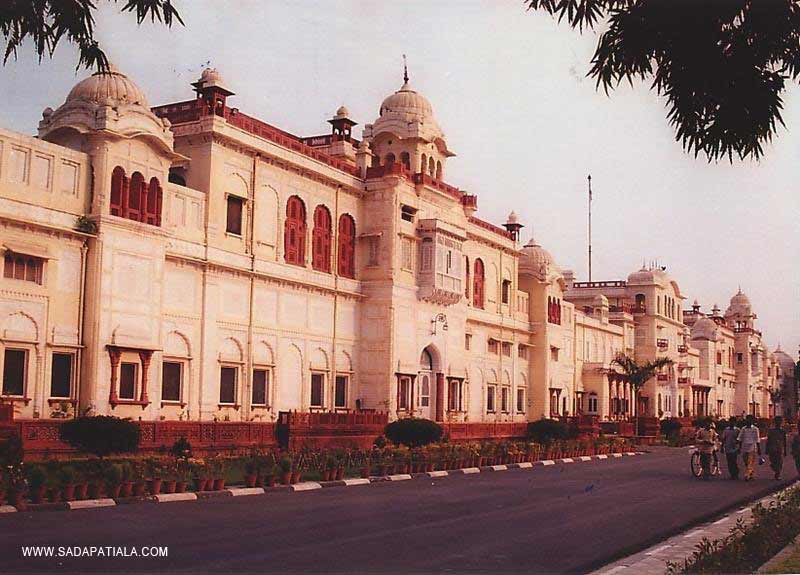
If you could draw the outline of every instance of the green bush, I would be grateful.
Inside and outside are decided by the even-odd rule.
[[[0,441],[0,467],[5,469],[6,468],[19,465],[24,460],[24,452],[21,440],[18,434],[15,433],[4,441]]]
[[[529,440],[542,444],[548,444],[555,440],[560,440],[571,439],[577,436],[576,430],[565,423],[557,420],[549,419],[541,419],[528,424],[527,432]]]
[[[77,449],[102,457],[114,453],[124,453],[137,451],[140,439],[140,428],[131,421],[111,416],[83,416],[63,423],[60,431],[61,439]]]
[[[437,423],[428,419],[418,418],[403,418],[388,424],[385,428],[384,433],[389,440],[396,444],[412,447],[424,446],[438,441],[442,438],[443,428]]]
[[[660,421],[660,430],[662,435],[670,439],[673,439],[679,437],[681,431],[682,425],[678,419],[674,418],[668,418]]]
[[[190,443],[185,437],[181,437],[175,441],[170,450],[172,456],[178,459],[182,459],[187,460],[192,457],[192,448]]]
[[[47,478],[46,472],[42,466],[37,464],[32,464],[27,466],[26,471],[26,479],[31,490],[39,489],[41,487],[45,485]]]

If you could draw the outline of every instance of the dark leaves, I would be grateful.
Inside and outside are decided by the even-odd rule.
[[[607,94],[623,81],[650,80],[652,89],[667,100],[667,117],[684,149],[696,156],[702,153],[711,161],[725,157],[760,158],[782,121],[783,95],[786,79],[800,79],[800,2],[796,0],[706,0],[694,2],[671,0],[528,0],[527,8],[543,10],[579,29],[595,27],[601,20],[607,23],[607,30],[601,35],[588,73]]]
[[[62,38],[76,46],[79,51],[79,62],[78,67],[97,68],[104,71],[108,69],[108,59],[94,38],[94,19],[93,14],[98,7],[94,0],[4,0],[4,6],[0,12],[0,31],[7,43],[3,59],[4,64],[12,55],[16,57],[18,49],[25,40],[31,40],[40,59],[46,55],[51,57]],[[171,26],[175,19],[183,25],[182,19],[172,4],[172,0],[127,0],[122,10],[135,13],[139,25],[147,18]]]

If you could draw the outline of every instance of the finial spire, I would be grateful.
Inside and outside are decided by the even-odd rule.
[[[407,58],[405,54],[403,54],[404,70],[404,82],[406,85],[409,81],[407,63]]]

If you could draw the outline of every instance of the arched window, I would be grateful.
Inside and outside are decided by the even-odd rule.
[[[304,204],[300,198],[296,196],[291,196],[287,202],[284,235],[284,255],[286,263],[304,266],[305,264],[306,213]]]
[[[635,299],[635,307],[643,312],[645,309],[646,302],[646,298],[645,294],[636,294]]]
[[[330,273],[331,253],[331,216],[329,211],[323,204],[316,207],[314,214],[314,226],[312,234],[312,267],[316,270]]]
[[[356,232],[354,220],[349,214],[344,214],[339,218],[338,241],[337,268],[339,275],[350,278],[355,278],[355,246]]]
[[[405,168],[409,170],[411,169],[410,162],[410,157],[408,152],[402,152],[401,155],[401,162]]]
[[[126,194],[127,180],[124,169],[118,166],[112,171],[110,205],[110,214],[116,216],[123,217],[123,198]]]
[[[470,269],[470,265],[469,258],[465,255],[465,274],[466,272],[465,290],[464,295],[468,302],[469,301],[470,281],[470,275],[471,277]]]
[[[442,177],[442,166],[441,161],[437,161],[436,166],[436,179],[441,181]]]
[[[390,166],[394,164],[396,160],[394,153],[390,153],[386,155],[385,161],[385,165]]]
[[[475,308],[484,309],[484,288],[485,274],[484,265],[481,259],[479,258],[475,260],[474,268],[473,287],[473,304]]]
[[[142,205],[142,199],[146,197],[146,186],[142,174],[138,172],[134,172],[131,178],[130,183],[129,192],[127,196],[127,211],[125,208],[125,196],[123,196],[123,211],[128,219],[138,221],[142,221],[143,206]]]
[[[420,168],[419,172],[423,174],[426,172],[427,166],[427,156],[426,154],[422,154],[421,159]]]
[[[162,200],[163,193],[158,179],[154,177],[150,179],[147,197],[146,214],[146,223],[157,226],[160,226],[161,222]]]
[[[428,172],[431,177],[434,177],[435,173],[435,162],[433,158],[431,157],[428,162]]]

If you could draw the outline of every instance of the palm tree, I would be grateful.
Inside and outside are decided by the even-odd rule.
[[[640,364],[633,358],[624,354],[619,354],[611,361],[612,365],[619,367],[622,372],[613,372],[609,374],[609,381],[619,381],[630,385],[635,397],[639,390],[664,367],[674,364],[673,360],[666,357],[662,357]]]

